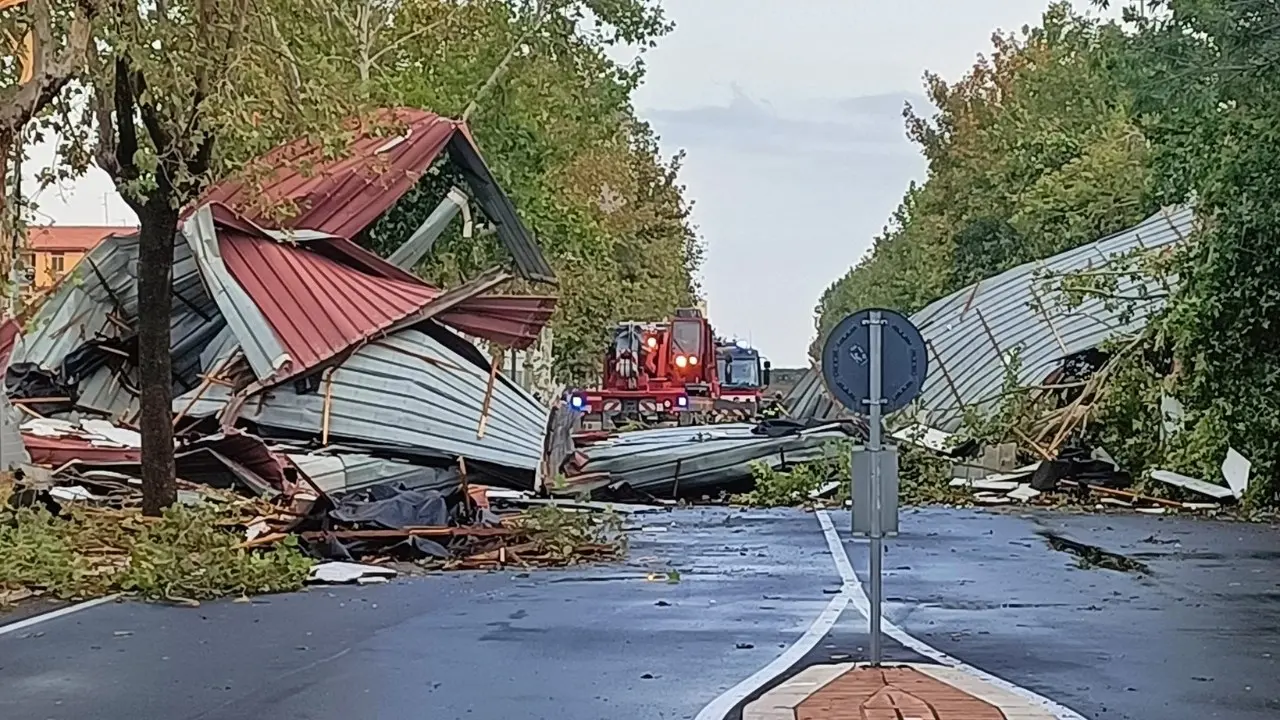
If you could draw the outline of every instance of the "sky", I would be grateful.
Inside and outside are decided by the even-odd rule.
[[[648,77],[633,99],[636,109],[658,131],[664,153],[687,152],[682,178],[707,254],[700,280],[712,322],[720,334],[750,341],[778,367],[802,367],[814,329],[814,309],[822,291],[864,255],[911,183],[925,178],[925,163],[903,132],[903,104],[926,107],[921,80],[926,69],[952,81],[961,77],[981,53],[989,52],[994,29],[1014,30],[1037,21],[1049,2],[1040,0],[665,0],[664,7],[677,29],[643,56]],[[33,223],[125,225],[136,221],[103,172],[95,170],[75,183],[40,194]],[[51,160],[50,147],[35,147],[26,166],[31,172]],[[635,53],[620,52],[617,58],[628,62]],[[1079,10],[1089,8],[1088,0],[1075,0]]]

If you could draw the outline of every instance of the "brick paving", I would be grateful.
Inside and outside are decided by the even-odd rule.
[[[795,720],[1009,720],[1002,710],[987,702],[936,678],[909,667],[862,667],[849,670],[819,688],[794,707]]]

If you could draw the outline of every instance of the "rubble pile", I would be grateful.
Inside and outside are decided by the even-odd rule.
[[[1104,447],[1089,446],[1090,425],[1121,360],[1139,347],[1147,332],[1148,318],[1160,308],[1166,290],[1155,280],[1132,271],[1134,261],[1166,253],[1195,233],[1196,217],[1190,206],[1164,208],[1134,227],[1046,259],[1018,266],[959,290],[915,313],[910,319],[920,330],[929,354],[929,377],[917,402],[888,419],[898,441],[918,446],[953,464],[950,488],[968,492],[976,505],[1032,504],[1127,508],[1155,514],[1180,510],[1211,510],[1242,500],[1248,487],[1249,462],[1233,450],[1224,457],[1221,478],[1193,478],[1158,469],[1137,478],[1118,465]],[[810,369],[783,401],[792,418],[806,420],[836,419],[847,414],[825,391],[818,369]],[[1172,436],[1180,412],[1175,399],[1167,397],[1149,412]],[[1105,291],[1089,292],[1091,278],[1104,281]]]
[[[473,341],[517,350],[534,344],[555,308],[555,297],[497,294],[501,285],[518,278],[527,283],[555,283],[554,274],[460,123],[418,110],[392,109],[354,130],[347,152],[336,156],[300,140],[263,157],[261,165],[288,158],[262,177],[222,182],[184,212],[174,236],[170,311],[175,455],[181,505],[227,508],[226,492],[256,508],[253,518],[238,511],[218,521],[241,534],[242,551],[298,538],[316,558],[425,558],[447,566],[478,567],[501,563],[567,562],[611,553],[584,541],[567,554],[545,548],[531,522],[480,507],[470,491],[486,486],[531,492],[542,486],[567,453],[563,418],[501,372]],[[126,234],[105,238],[26,315],[0,324],[0,368],[4,368],[4,405],[0,407],[0,472],[13,471],[13,508],[75,504],[78,513],[136,515],[141,483],[137,349],[137,236]],[[468,202],[476,204],[513,260],[447,291],[431,286],[410,272]],[[467,187],[451,191],[388,261],[362,248],[356,240],[443,161],[459,169]],[[461,213],[471,235],[472,212]]]

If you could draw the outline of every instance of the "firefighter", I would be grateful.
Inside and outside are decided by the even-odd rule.
[[[769,402],[767,402],[761,411],[761,418],[765,420],[778,419],[786,416],[787,414],[781,393],[775,393]]]

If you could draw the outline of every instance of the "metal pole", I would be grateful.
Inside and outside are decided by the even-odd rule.
[[[870,354],[869,401],[869,433],[867,449],[871,458],[870,479],[871,512],[870,525],[870,659],[872,666],[880,666],[882,657],[881,638],[882,569],[882,489],[881,485],[882,419],[882,337],[883,321],[880,311],[870,311],[869,316],[869,348]]]

